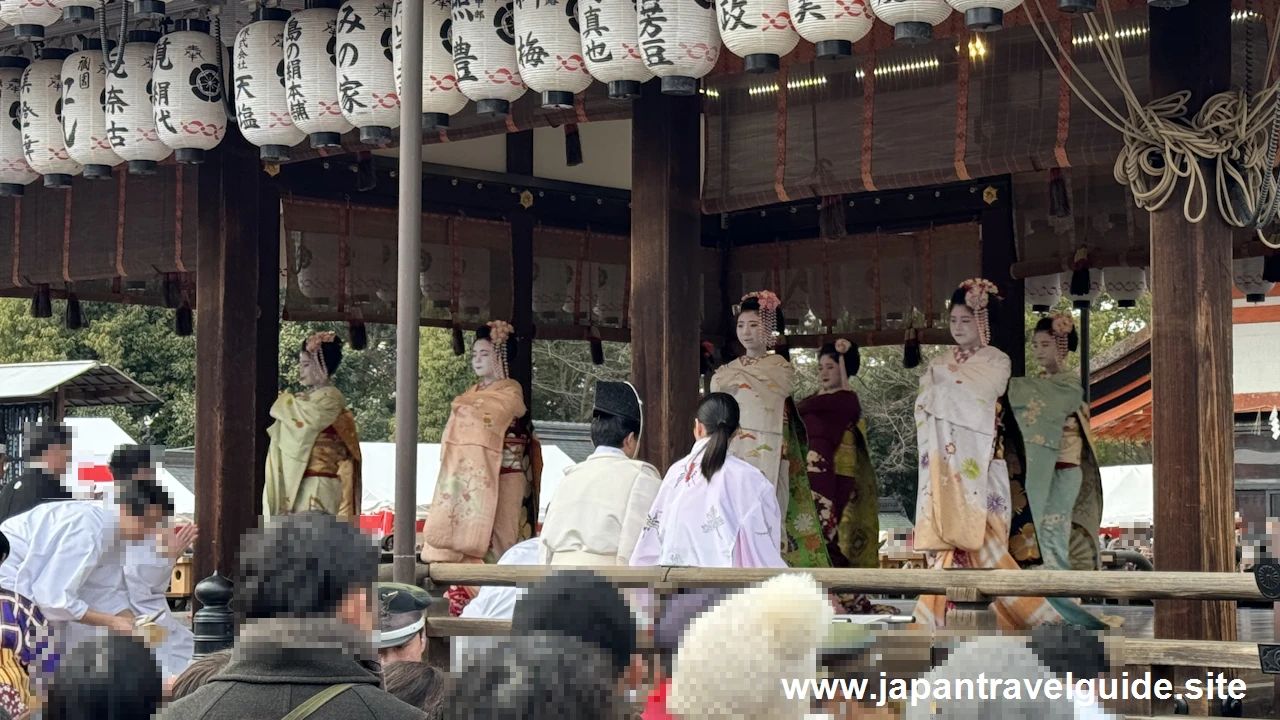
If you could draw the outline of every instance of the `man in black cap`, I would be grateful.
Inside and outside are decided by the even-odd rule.
[[[395,662],[422,662],[426,647],[425,632],[425,612],[433,600],[425,590],[412,585],[397,583],[378,583],[375,587],[379,605],[379,627],[376,640],[380,663],[385,666]]]
[[[0,489],[0,522],[27,511],[45,502],[72,499],[72,494],[62,483],[70,462],[71,448],[71,430],[59,422],[46,422],[29,426],[25,435],[25,450],[26,466],[21,474],[11,483]]]
[[[642,430],[642,404],[633,386],[625,382],[597,382],[591,432],[595,450],[585,461],[567,469],[543,523],[540,558],[544,564],[578,566],[627,565],[662,481],[662,475],[652,465],[635,459]]]

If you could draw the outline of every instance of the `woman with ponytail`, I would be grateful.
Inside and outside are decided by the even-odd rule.
[[[740,427],[740,407],[731,395],[713,392],[702,399],[697,410],[693,433],[696,441],[690,454],[673,465],[667,472],[630,560],[631,566],[665,566],[782,568],[787,566],[780,554],[781,515],[772,484],[758,469],[729,453],[731,444]]]

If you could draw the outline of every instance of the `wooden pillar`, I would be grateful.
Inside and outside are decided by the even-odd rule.
[[[216,571],[235,580],[241,534],[259,525],[270,406],[277,393],[279,312],[279,191],[262,171],[257,150],[237,135],[230,137],[198,167],[199,220],[196,331],[197,343],[196,384],[196,518],[201,531],[194,558],[196,577],[202,579]]]
[[[1024,280],[1012,278],[1011,267],[1017,258],[1011,191],[1008,185],[987,187],[986,193],[994,192],[994,198],[980,215],[981,249],[981,275],[995,284],[1001,298],[998,321],[992,329],[991,344],[1008,354],[1011,360],[1013,377],[1025,376],[1025,359],[1026,337],[1024,295]]]
[[[644,401],[645,428],[640,457],[663,469],[684,455],[691,445],[693,416],[698,400],[699,338],[697,293],[700,269],[698,258],[701,222],[699,188],[700,136],[700,96],[676,97],[660,94],[658,82],[648,82],[633,107],[633,152],[631,270],[632,282],[631,319],[632,379]]]
[[[517,207],[511,217],[512,306],[511,321],[519,342],[519,355],[510,366],[511,375],[523,388],[526,407],[532,408],[532,385],[533,377],[532,349],[534,333],[533,312],[533,238],[535,222],[528,209]],[[506,170],[509,174],[529,177],[533,176],[533,130],[506,134]]]
[[[1232,337],[1231,287],[1232,233],[1213,205],[1203,222],[1191,224],[1182,211],[1183,181],[1166,209],[1151,213],[1151,236],[1153,440],[1155,491],[1156,567],[1162,571],[1230,571],[1234,567]],[[1185,7],[1170,10],[1150,9],[1150,71],[1153,98],[1189,89],[1188,117],[1196,113],[1208,97],[1230,88],[1230,0],[1199,0]],[[1155,601],[1155,637],[1175,639],[1235,640],[1236,629],[1234,602]],[[1203,167],[1212,179],[1213,167]]]

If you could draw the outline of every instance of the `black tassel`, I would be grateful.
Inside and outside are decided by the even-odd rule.
[[[174,325],[175,336],[184,337],[188,337],[194,334],[194,322],[193,311],[188,303],[184,302],[175,310]]]
[[[164,274],[162,285],[162,292],[164,307],[171,309],[177,309],[182,303],[182,294],[183,290],[182,277],[180,273],[172,272]]]
[[[466,351],[463,333],[461,325],[455,323],[452,327],[452,349],[455,356],[462,356]]]
[[[1091,286],[1090,270],[1085,267],[1074,270],[1071,277],[1069,292],[1074,296],[1083,296],[1089,294]]]
[[[363,319],[357,316],[348,319],[348,339],[349,345],[353,350],[360,351],[366,349],[368,341],[367,330]]]
[[[604,351],[602,341],[598,334],[593,332],[588,338],[592,363],[598,367],[604,365],[605,361]]]
[[[48,318],[52,317],[52,312],[50,292],[50,286],[47,284],[41,284],[36,286],[34,291],[31,310],[32,317],[37,318]]]
[[[1262,276],[1264,281],[1276,283],[1280,281],[1280,253],[1274,253],[1265,257],[1263,272]]]
[[[583,153],[578,125],[575,123],[567,123],[563,127],[565,141],[566,165],[570,167],[578,166],[583,163]]]
[[[819,214],[820,236],[823,240],[832,241],[844,238],[846,234],[845,204],[842,196],[836,195],[834,196],[825,196],[820,200]]]
[[[917,332],[911,332],[904,343],[904,357],[903,361],[904,367],[910,369],[918,367],[921,362],[921,350],[919,338]]]
[[[367,192],[376,188],[377,184],[377,176],[374,167],[371,153],[367,152],[360,152],[357,157],[356,171],[357,175],[356,184],[357,191],[362,192]]]
[[[84,327],[82,311],[81,305],[77,294],[72,290],[68,289],[66,304],[65,327],[70,330],[78,330]]]
[[[1060,168],[1052,168],[1049,172],[1049,216],[1056,218],[1064,218],[1071,215],[1070,202],[1065,179]]]

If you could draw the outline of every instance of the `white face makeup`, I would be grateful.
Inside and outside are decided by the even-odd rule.
[[[487,339],[480,339],[473,344],[471,365],[474,373],[485,381],[492,381],[498,379],[499,371],[497,354],[491,341]]]
[[[818,368],[818,377],[823,390],[837,390],[847,386],[847,379],[841,371],[838,361],[832,356],[828,355],[824,355],[819,359]]]
[[[766,330],[758,312],[748,310],[743,312],[738,316],[736,330],[737,338],[744,348],[748,357],[760,357],[767,351]]]
[[[1058,356],[1058,348],[1057,341],[1051,333],[1041,331],[1033,334],[1032,344],[1033,356],[1037,362],[1050,374],[1055,374],[1061,370],[1062,364]]]
[[[299,353],[299,376],[302,383],[308,387],[315,387],[328,384],[328,378],[327,374],[322,366],[310,353],[304,351]]]
[[[972,350],[980,346],[981,338],[977,321],[972,311],[966,305],[958,304],[952,308],[950,315],[950,331],[953,338],[962,350]]]

